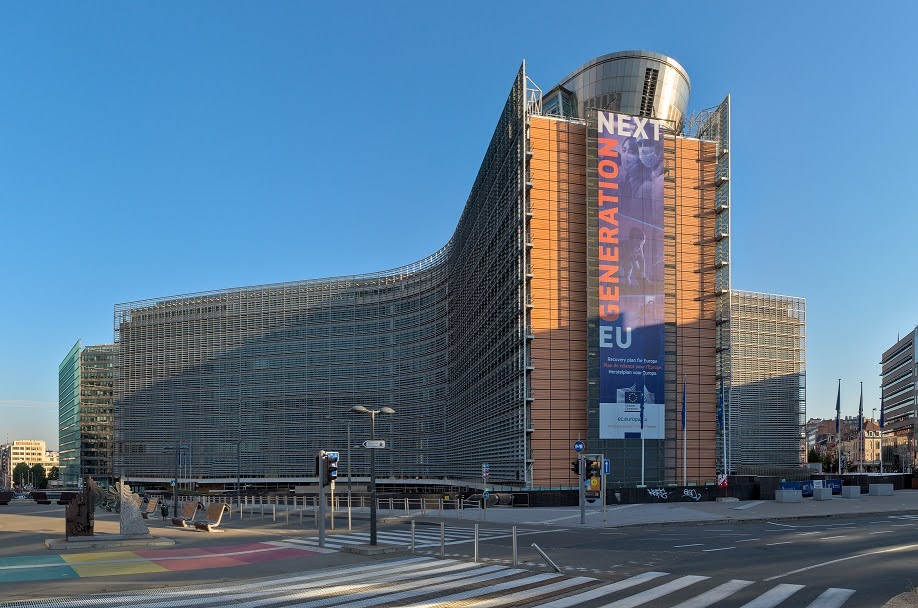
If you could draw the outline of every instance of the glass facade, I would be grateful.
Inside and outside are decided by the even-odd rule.
[[[889,470],[908,472],[914,471],[918,460],[918,326],[907,333],[883,353],[881,360],[881,406],[884,420],[883,437],[883,460]]]
[[[730,470],[740,474],[779,474],[782,469],[797,469],[806,462],[805,424],[806,420],[806,304],[804,299],[788,296],[734,290],[731,295],[731,382],[728,406],[728,455]]]
[[[80,454],[80,430],[79,426],[80,404],[80,354],[82,350],[82,342],[78,339],[59,366],[59,443],[60,479],[69,484],[75,484],[80,476],[81,465]]]
[[[315,453],[323,449],[348,453],[345,438],[349,424],[356,439],[369,436],[369,417],[351,413],[352,406],[391,407],[397,414],[377,418],[377,435],[388,443],[375,457],[379,476],[434,478],[477,476],[484,457],[491,465],[491,478],[522,481],[526,474],[526,438],[524,432],[526,336],[522,315],[525,299],[525,246],[522,226],[524,203],[524,71],[520,68],[454,236],[443,249],[416,264],[380,273],[234,289],[116,305],[114,323],[117,349],[115,387],[116,451],[115,474],[136,479],[164,480],[174,477],[176,445],[182,445],[182,473],[197,480],[282,479],[313,477]],[[367,475],[368,453],[360,448],[351,454],[354,476]]]
[[[106,484],[112,479],[112,444],[113,424],[112,403],[114,372],[114,345],[99,345],[84,347],[79,339],[59,366],[59,431],[60,453],[60,479],[67,484],[77,484],[81,478],[92,476],[97,483]]]
[[[90,476],[100,485],[111,483],[113,479],[112,461],[113,439],[113,419],[112,406],[114,371],[114,344],[86,346],[80,356],[80,385],[79,422],[80,444],[79,452],[80,470],[83,477]]]

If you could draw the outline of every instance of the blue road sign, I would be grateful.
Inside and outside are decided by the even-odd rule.
[[[486,499],[488,499],[490,495],[491,494],[487,491],[486,490],[483,494],[483,498]]]
[[[574,443],[573,448],[577,453],[583,452],[585,448],[585,444],[581,441],[578,441]]]
[[[490,469],[489,464],[485,463],[486,464],[482,464],[482,469],[487,471],[488,470]]]
[[[608,459],[604,459],[603,462],[603,474],[606,475],[610,475],[611,473],[611,461]]]

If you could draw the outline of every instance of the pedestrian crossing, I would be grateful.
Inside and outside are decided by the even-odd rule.
[[[841,608],[853,594],[854,590],[835,588],[822,590],[805,586],[736,580],[717,582],[706,576],[647,572],[613,582],[582,576],[574,577],[508,567],[425,557],[407,557],[357,566],[346,566],[232,584],[215,584],[100,595],[85,595],[78,598],[0,603],[0,608],[90,608],[221,608],[326,608],[366,608],[373,607],[428,608],[452,606],[467,608],[492,608],[512,606],[536,608],[637,608],[643,606],[675,608],[704,608],[724,600],[742,604],[742,608]]]
[[[340,549],[349,546],[367,544],[371,538],[368,532],[352,532],[326,534],[325,548]],[[416,549],[439,548],[441,542],[440,527],[416,526],[414,535]],[[444,546],[457,545],[473,542],[475,533],[473,528],[446,526],[444,533]],[[378,543],[408,547],[411,545],[411,530],[380,530],[377,534]],[[512,530],[480,528],[479,533],[479,542],[502,539],[512,538]],[[313,547],[319,547],[319,540],[313,536],[308,538],[283,538],[282,542]],[[547,533],[547,530],[517,529],[517,536],[521,536]]]

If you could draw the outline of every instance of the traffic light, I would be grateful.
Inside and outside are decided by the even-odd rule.
[[[337,479],[338,473],[339,452],[329,451],[325,453],[325,485],[329,485]]]
[[[586,477],[591,478],[595,477],[598,478],[601,476],[602,466],[601,462],[597,460],[591,460],[587,462]]]
[[[580,469],[581,461],[582,460],[579,459],[571,461],[571,468],[570,470],[579,476],[580,474]]]

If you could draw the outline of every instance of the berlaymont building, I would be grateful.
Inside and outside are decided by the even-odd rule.
[[[387,445],[376,452],[376,472],[382,483],[452,487],[480,484],[483,463],[490,466],[489,484],[524,490],[577,488],[571,465],[577,440],[612,461],[608,484],[617,487],[671,483],[711,484],[729,460],[717,411],[720,403],[730,406],[730,100],[688,115],[690,76],[676,60],[653,52],[627,51],[605,55],[580,66],[552,88],[536,86],[522,66],[515,77],[454,234],[440,250],[408,266],[375,272],[157,298],[114,307],[116,473],[141,483],[181,482],[214,489],[291,487],[316,481],[315,454],[321,449],[341,452],[341,477],[367,478],[370,416],[350,411],[355,406],[396,411],[376,416],[375,435]]]

